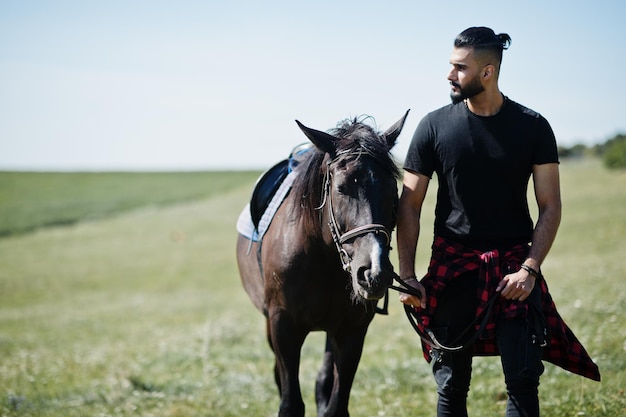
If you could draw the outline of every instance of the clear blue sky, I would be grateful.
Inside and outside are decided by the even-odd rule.
[[[0,169],[75,170],[168,170],[266,168],[287,155],[293,146],[306,140],[293,119],[320,130],[332,128],[341,119],[366,114],[374,117],[381,131],[392,124],[410,107],[411,113],[394,153],[401,162],[417,122],[428,112],[449,102],[449,87],[446,80],[452,43],[457,33],[470,26],[489,26],[512,37],[511,49],[505,51],[500,86],[507,96],[543,114],[550,122],[561,145],[598,143],[626,130],[624,70],[626,66],[626,1],[425,1],[409,0],[359,1],[323,0],[302,2],[291,0],[168,1],[4,0],[0,3]]]

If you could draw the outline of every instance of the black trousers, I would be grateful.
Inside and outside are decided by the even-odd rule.
[[[538,389],[540,376],[543,372],[542,349],[540,345],[533,342],[531,327],[526,318],[508,319],[498,318],[496,322],[496,340],[500,355],[508,396],[506,417],[539,417]],[[478,273],[468,273],[451,281],[438,300],[438,305],[431,324],[432,329],[440,342],[450,345],[463,344],[467,338],[471,337],[473,330],[459,339],[460,334],[474,321],[477,304],[477,293]],[[467,417],[466,401],[470,386],[472,367],[472,348],[456,352],[437,352],[433,361],[433,374],[437,384],[438,400],[437,417]],[[532,291],[539,292],[539,285]],[[532,296],[528,300],[537,298]]]

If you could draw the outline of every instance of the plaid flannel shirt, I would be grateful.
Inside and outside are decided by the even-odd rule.
[[[476,314],[477,318],[486,308],[488,301],[493,294],[501,278],[508,273],[517,271],[528,253],[528,245],[518,245],[504,251],[494,250],[486,252],[480,252],[458,243],[437,236],[433,244],[431,261],[426,275],[421,281],[427,292],[427,306],[425,310],[417,309],[424,327],[429,327],[430,319],[436,312],[438,297],[445,288],[447,283],[466,272],[478,271],[479,281],[477,290],[478,304]],[[541,288],[541,302],[548,333],[547,345],[543,351],[543,359],[569,371],[600,382],[599,370],[582,345],[560,316],[549,292],[544,278],[535,282]],[[499,355],[495,338],[495,318],[502,314],[507,318],[527,317],[529,305],[525,302],[501,299],[495,304],[488,322],[483,331],[473,346],[473,355],[478,356],[492,356]],[[430,347],[422,342],[425,359],[431,361]],[[477,332],[481,325],[476,324]]]

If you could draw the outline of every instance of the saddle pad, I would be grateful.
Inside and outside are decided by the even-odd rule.
[[[298,145],[293,149],[288,158],[279,162],[260,176],[256,183],[251,200],[242,211],[237,222],[237,229],[240,234],[253,241],[260,241],[269,226],[274,215],[291,188],[300,164],[313,145],[309,142]]]
[[[257,226],[253,223],[250,207],[248,203],[241,212],[237,222],[237,230],[240,234],[249,239],[256,242],[261,241],[264,234],[267,230],[276,212],[284,199],[288,194],[297,175],[297,171],[291,171],[286,177],[268,204],[266,209],[262,215]]]
[[[262,216],[267,209],[273,197],[288,174],[289,168],[289,160],[287,159],[281,161],[265,172],[261,176],[257,181],[250,201],[250,209],[253,225],[257,228]]]

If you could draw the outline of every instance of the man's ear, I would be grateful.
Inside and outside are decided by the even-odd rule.
[[[487,64],[483,69],[483,71],[481,75],[484,80],[486,80],[492,77],[495,73],[495,66],[492,64]]]

